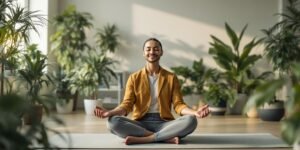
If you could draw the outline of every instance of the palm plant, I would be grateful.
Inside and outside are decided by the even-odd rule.
[[[110,52],[114,53],[116,49],[119,44],[118,37],[120,36],[117,33],[117,29],[116,25],[112,24],[114,25],[107,24],[107,25],[102,28],[104,29],[98,29],[97,33],[96,34],[97,41],[96,42],[101,51],[105,52],[104,53],[109,51]]]
[[[240,48],[240,44],[242,40],[245,31],[247,27],[247,25],[243,28],[239,36],[235,33],[233,29],[226,23],[225,24],[226,32],[231,41],[231,46],[222,41],[218,38],[212,35],[213,42],[211,43],[211,47],[209,48],[209,52],[213,57],[218,66],[223,69],[231,87],[235,89],[237,93],[245,93],[245,81],[248,77],[246,72],[250,69],[255,62],[261,58],[261,55],[250,54],[254,47],[256,47],[261,41],[254,38],[241,49]]]
[[[19,51],[18,48],[23,41],[26,45],[29,41],[29,31],[32,30],[38,33],[37,26],[42,25],[45,20],[41,15],[39,15],[37,11],[30,11],[15,4],[14,0],[1,0],[0,7],[0,25],[1,23],[0,30],[0,53],[1,75],[1,88],[0,95],[3,95],[4,89],[4,77],[5,79],[4,73],[5,67],[16,67],[16,58]]]
[[[33,44],[29,46],[28,45],[27,51],[24,55],[24,68],[19,70],[19,73],[21,77],[26,83],[27,89],[28,89],[27,94],[28,98],[30,99],[32,104],[44,104],[44,103],[39,97],[39,93],[44,84],[47,86],[52,82],[51,78],[44,72],[46,68],[47,64],[46,65],[47,57],[47,56],[42,54],[37,48],[37,44]]]

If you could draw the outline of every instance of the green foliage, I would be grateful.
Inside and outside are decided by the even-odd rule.
[[[55,94],[59,101],[60,102],[64,101],[69,102],[69,100],[73,97],[69,88],[71,83],[70,83],[69,79],[70,80],[64,72],[60,69],[57,69],[59,70],[52,73],[51,79],[53,80],[54,88],[54,92]]]
[[[261,41],[254,38],[241,49],[240,48],[240,44],[242,40],[245,31],[247,27],[247,24],[243,29],[238,37],[235,32],[226,22],[225,24],[226,32],[231,41],[231,46],[222,41],[218,38],[212,35],[213,42],[209,44],[212,46],[209,49],[209,54],[211,54],[213,58],[219,67],[223,69],[231,87],[235,89],[237,93],[245,93],[245,81],[248,77],[246,72],[255,64],[255,62],[262,57],[259,55],[250,54],[254,47],[256,47]]]
[[[119,44],[118,39],[119,35],[117,33],[117,29],[116,25],[112,24],[114,25],[107,24],[107,25],[102,28],[104,29],[98,29],[96,35],[96,42],[101,51],[104,53],[109,52],[107,51],[114,53],[116,49]]]
[[[53,130],[43,123],[35,122],[31,125],[26,127],[22,127],[22,123],[21,118],[22,114],[27,113],[32,114],[30,115],[34,118],[38,117],[32,113],[31,105],[28,103],[21,97],[15,94],[4,95],[0,97],[0,150],[30,150],[37,149],[33,146],[39,145],[40,148],[45,149],[59,149],[49,143],[48,138],[48,134],[52,132],[56,134],[60,134],[58,132]],[[55,121],[53,122],[59,125],[63,125],[63,122],[59,119],[53,116],[49,117]]]
[[[47,64],[46,65],[47,56],[43,54],[37,49],[37,45],[35,44],[31,44],[33,45],[28,46],[27,50],[23,56],[24,56],[23,69],[18,70],[19,73],[22,80],[24,80],[26,84],[26,88],[28,89],[27,94],[28,98],[31,100],[32,104],[43,104],[43,103],[39,97],[39,93],[41,89],[44,85],[49,86],[49,85],[52,81],[50,77],[44,72],[46,68]]]
[[[208,79],[206,80],[205,85],[206,88],[204,92],[205,101],[207,102],[211,102],[212,105],[216,106],[223,100],[227,102],[231,106],[234,104],[236,97],[235,91],[232,89],[230,87],[224,78],[224,76],[216,70],[212,70]]]
[[[95,53],[90,53],[85,59],[84,63],[78,66],[78,68],[73,70],[72,75],[70,78],[71,83],[70,88],[72,93],[74,93],[77,91],[84,95],[93,98],[91,99],[95,99],[97,98],[97,94],[96,94],[101,84],[102,85],[106,85],[109,89],[109,81],[112,77],[116,78],[116,74],[114,72],[110,67],[116,62],[104,54],[98,55]]]
[[[25,42],[23,43],[28,44],[29,40],[29,31],[32,30],[38,33],[37,26],[41,26],[45,20],[37,11],[29,11],[28,9],[20,7],[16,4],[15,0],[1,0],[0,7],[0,35],[0,56],[1,74],[1,88],[0,86],[1,91],[0,95],[3,95],[4,85],[4,67],[8,67],[10,69],[16,69],[18,64],[17,60],[18,54],[18,50],[20,43]]]
[[[57,62],[62,68],[62,69],[68,73],[81,61],[81,57],[82,51],[89,50],[92,48],[89,45],[86,40],[86,35],[85,30],[92,27],[92,23],[91,22],[92,18],[91,14],[84,12],[77,12],[75,6],[71,5],[60,15],[56,16],[53,20],[53,24],[56,32],[51,36],[51,43],[52,51],[57,58]]]
[[[282,127],[282,136],[284,140],[290,144],[296,143],[298,139],[299,142],[300,136],[300,64],[292,64],[291,67],[291,72],[294,77],[295,81],[296,82],[292,82],[292,90],[290,90],[290,97],[285,101],[285,105],[286,115],[281,127]],[[253,94],[249,99],[247,103],[244,111],[246,112],[247,111],[254,107],[259,107],[266,103],[273,101],[275,93],[290,82],[290,79],[286,79],[280,78],[281,79],[272,80],[265,83],[257,87]]]
[[[193,61],[193,65],[191,70],[190,68],[183,66],[171,67],[171,69],[175,74],[179,76],[179,80],[181,84],[181,90],[183,95],[196,94],[202,94],[205,80],[209,75],[210,69],[203,64],[203,60],[202,58],[198,61]]]
[[[299,3],[297,0],[289,0],[289,4],[286,8],[287,12],[279,15],[283,18],[280,22],[274,25],[269,29],[262,30],[266,36],[264,40],[266,46],[265,53],[270,62],[272,63],[274,70],[278,70],[282,73],[286,73],[289,74],[291,66],[294,62],[300,62],[300,46],[299,48],[300,38],[299,34],[300,29],[299,18],[300,14]]]

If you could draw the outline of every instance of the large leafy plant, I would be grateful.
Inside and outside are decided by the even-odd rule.
[[[0,45],[0,50],[1,80],[0,95],[3,95],[4,91],[4,77],[5,79],[4,73],[5,69],[16,69],[18,63],[17,59],[19,51],[19,47],[21,43],[29,44],[29,32],[30,30],[38,32],[37,27],[38,26],[42,25],[45,20],[37,11],[30,11],[26,8],[21,7],[13,0],[1,0],[0,7]]]
[[[231,87],[235,89],[237,93],[246,93],[246,81],[248,77],[247,72],[255,63],[255,62],[261,58],[261,55],[251,54],[252,50],[262,41],[254,38],[242,48],[240,48],[240,44],[242,41],[247,25],[245,25],[238,37],[236,33],[226,22],[225,25],[226,32],[231,42],[230,45],[224,42],[218,38],[212,35],[211,36],[213,40],[210,44],[209,53],[213,58],[219,67],[224,70],[224,73],[227,77],[229,83]]]
[[[57,58],[58,65],[68,74],[77,64],[81,63],[81,56],[83,51],[90,50],[91,48],[87,42],[86,37],[86,30],[92,28],[92,18],[91,14],[84,12],[77,12],[75,5],[70,5],[63,13],[57,16],[53,20],[53,25],[55,28],[55,33],[51,37],[51,49],[54,54]]]

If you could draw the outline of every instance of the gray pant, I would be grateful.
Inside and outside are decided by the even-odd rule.
[[[141,120],[137,121],[131,120],[125,117],[121,116],[113,116],[108,119],[108,121],[107,125],[109,130],[114,134],[120,137],[124,138],[128,136],[135,136],[140,137],[145,136],[146,131],[149,131],[154,132],[155,140],[156,142],[163,141],[176,137],[182,138],[193,132],[197,126],[197,121],[196,117],[192,115],[188,115],[182,116],[176,119],[171,121],[167,121],[163,120],[160,118],[158,113],[153,113],[149,114],[146,114]]]

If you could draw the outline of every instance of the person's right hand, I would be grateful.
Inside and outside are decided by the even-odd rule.
[[[96,106],[95,110],[94,111],[95,116],[99,117],[100,118],[106,118],[110,116],[110,115],[109,111],[108,111],[103,108]]]

